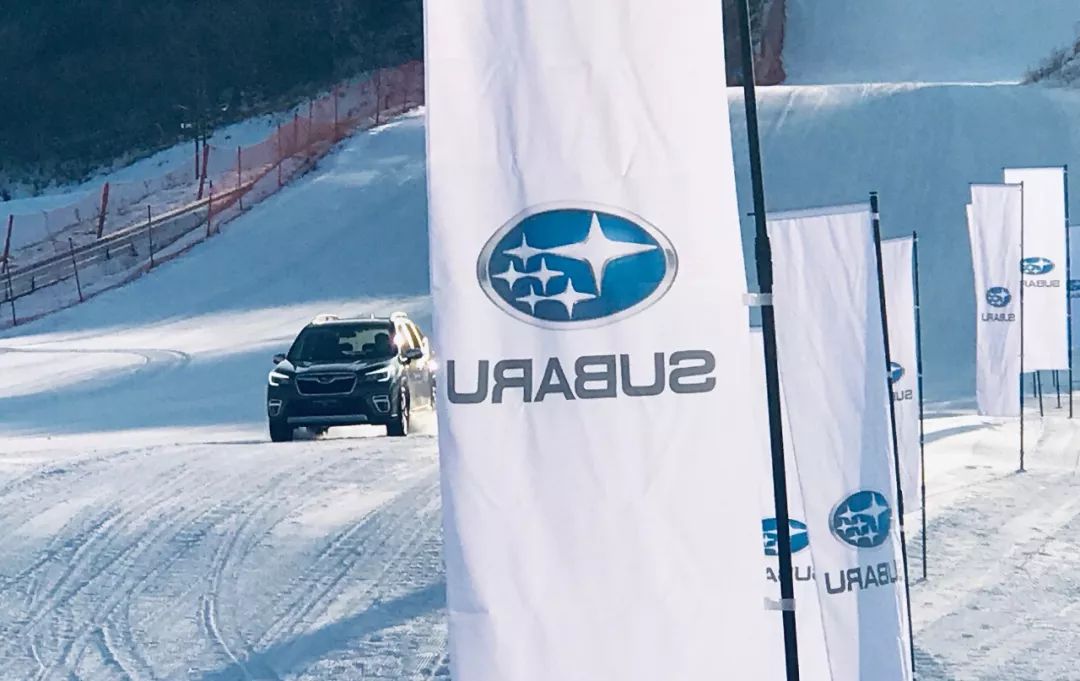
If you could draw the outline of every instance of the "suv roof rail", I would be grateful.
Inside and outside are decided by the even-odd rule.
[[[320,314],[315,316],[311,322],[311,324],[320,324],[332,321],[336,321],[340,319],[340,317],[336,315],[330,314]]]

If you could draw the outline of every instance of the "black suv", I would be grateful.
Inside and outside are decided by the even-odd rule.
[[[416,409],[430,409],[434,406],[435,390],[434,372],[436,365],[428,340],[404,313],[396,313],[387,318],[345,319],[329,315],[319,315],[299,333],[287,354],[274,356],[275,367],[268,376],[267,403],[270,436],[273,442],[291,441],[296,427],[304,427],[321,434],[332,426],[370,424],[385,425],[389,437],[408,435],[411,412]]]

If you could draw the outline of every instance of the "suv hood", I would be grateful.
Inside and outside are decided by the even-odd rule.
[[[278,369],[291,372],[298,376],[332,373],[362,373],[387,367],[394,363],[394,359],[383,359],[379,360],[360,360],[353,362],[317,363],[295,365],[287,360],[279,365]]]

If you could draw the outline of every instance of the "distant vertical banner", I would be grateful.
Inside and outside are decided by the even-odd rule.
[[[425,3],[430,258],[435,334],[444,360],[439,393],[439,426],[452,677],[468,681],[645,681],[709,678],[719,672],[755,678],[764,658],[784,654],[766,646],[780,619],[762,607],[762,551],[759,491],[769,470],[745,454],[754,448],[753,418],[747,399],[750,365],[764,360],[752,352],[744,296],[746,289],[725,88],[700,87],[725,71],[722,6],[711,0],[685,0],[674,13],[666,0],[588,1],[441,0]]]
[[[1080,305],[1077,301],[1080,297],[1080,259],[1080,226],[1072,225],[1069,229],[1070,269],[1071,275],[1068,286],[1070,302],[1073,307],[1071,338],[1074,349],[1080,342]]]
[[[810,541],[801,490],[798,484],[797,465],[789,426],[784,423],[786,468],[790,482],[788,487],[791,543],[795,592],[800,674],[801,681],[832,681],[810,548]],[[761,492],[762,526],[765,562],[765,598],[772,603],[779,603],[780,598],[777,524],[771,480],[764,480]],[[771,447],[764,365],[756,362],[753,367],[754,384],[751,391],[757,444],[755,451],[763,465],[771,467]],[[785,659],[783,655],[770,655],[762,660],[762,668],[755,681],[786,681]],[[770,630],[770,650],[782,650],[784,645],[782,627],[773,626]],[[755,352],[763,352],[761,328],[754,328],[752,332]],[[784,404],[781,411],[786,415],[788,406]],[[775,620],[780,621],[780,614],[777,610]]]
[[[913,237],[884,240],[882,246],[882,260],[885,284],[890,354],[889,381],[894,399],[902,485],[907,510],[914,510],[920,499],[920,405],[915,309],[914,280]]]
[[[1022,369],[1021,308],[1021,269],[1015,265],[1021,260],[1023,188],[1019,185],[971,185],[972,202],[969,208],[969,229],[972,251],[977,315],[976,352],[976,394],[979,413],[986,416],[1008,417],[1020,415],[1020,378]]]
[[[888,385],[870,210],[866,204],[818,211],[769,215],[775,270],[774,305],[777,327],[780,376],[790,434],[804,510],[832,681],[909,681],[912,677],[897,499],[888,404]]]
[[[1025,371],[1068,369],[1068,296],[1066,264],[1067,256],[1065,171],[1063,167],[1004,169],[1005,184],[1023,184],[1023,216],[1024,242],[1021,263],[1024,291],[1024,359]]]

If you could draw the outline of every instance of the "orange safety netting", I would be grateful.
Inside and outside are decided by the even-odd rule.
[[[422,62],[413,62],[397,67],[383,69],[345,83],[297,110],[296,114],[265,139],[252,145],[228,148],[208,144],[196,159],[195,167],[188,161],[152,178],[130,182],[105,183],[100,192],[91,192],[69,205],[37,213],[9,216],[7,234],[0,233],[0,260],[5,265],[18,266],[69,248],[68,238],[81,245],[145,220],[150,205],[157,214],[206,201],[208,220],[220,221],[276,192],[289,179],[310,167],[313,161],[327,152],[335,143],[356,130],[369,128],[424,102],[424,75]],[[13,254],[20,251],[20,263],[14,261]]]

